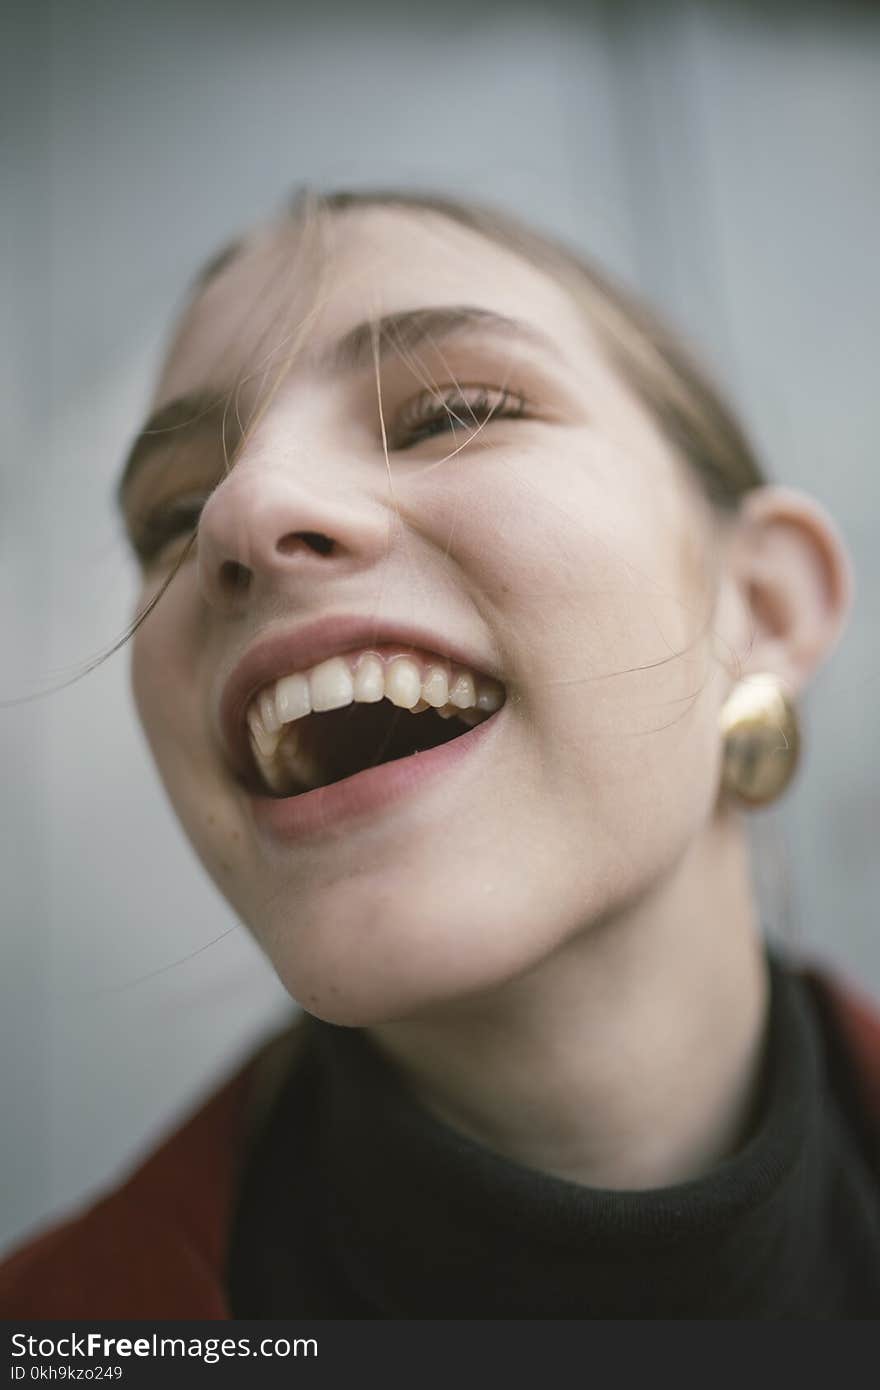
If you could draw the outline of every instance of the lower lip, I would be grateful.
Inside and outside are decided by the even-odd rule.
[[[249,800],[256,825],[277,840],[291,842],[333,834],[343,825],[377,813],[425,788],[430,782],[461,765],[491,738],[498,725],[499,712],[452,740],[436,747],[362,772],[327,786],[284,799],[250,794]]]

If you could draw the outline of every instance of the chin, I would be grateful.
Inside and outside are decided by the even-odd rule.
[[[531,913],[518,920],[509,902],[505,910],[486,917],[485,906],[441,899],[442,912],[436,913],[437,895],[430,895],[436,916],[414,904],[411,913],[350,911],[344,916],[326,911],[296,920],[287,919],[257,933],[262,949],[287,992],[307,1012],[328,1023],[349,1027],[365,1027],[440,1015],[459,1006],[484,1000],[534,967],[554,944],[536,937]]]
[[[275,966],[278,977],[291,996],[307,1013],[324,1022],[342,1027],[363,1028],[414,1018],[438,1002],[436,987],[426,990],[423,982],[413,981],[409,984],[399,979],[392,981],[373,975],[353,981],[341,980],[337,974],[330,979],[321,971],[310,972],[290,971]]]

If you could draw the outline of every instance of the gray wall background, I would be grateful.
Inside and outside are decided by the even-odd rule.
[[[307,179],[322,186],[398,182],[490,197],[568,238],[643,289],[697,341],[737,401],[776,478],[810,491],[835,514],[855,558],[859,598],[847,637],[805,701],[807,756],[797,789],[783,805],[753,818],[758,883],[768,925],[880,995],[877,901],[880,896],[878,446],[880,19],[872,7],[722,4],[437,4],[424,11],[382,2],[320,16],[298,2],[36,1],[3,9],[2,363],[5,405],[0,532],[1,700],[61,681],[121,636],[134,605],[135,579],[109,499],[113,476],[143,408],[165,331],[188,277],[208,253]],[[46,698],[0,710],[2,928],[0,1010],[3,1117],[0,1241],[5,1244],[109,1183],[292,1006],[264,961],[196,864],[173,820],[135,723],[123,650],[82,680]]]

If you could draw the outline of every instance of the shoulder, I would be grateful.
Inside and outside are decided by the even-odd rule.
[[[116,1185],[86,1207],[30,1236],[0,1262],[0,1313],[4,1318],[167,1317],[229,1318],[223,1277],[227,1240],[239,1172],[252,1133],[258,1128],[303,1040],[303,1022],[299,1019],[267,1040]]]

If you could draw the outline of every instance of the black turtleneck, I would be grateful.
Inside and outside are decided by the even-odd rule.
[[[706,1176],[673,1187],[631,1192],[594,1189],[525,1168],[463,1136],[427,1111],[364,1031],[307,1019],[307,1046],[288,1078],[247,1162],[233,1226],[227,1283],[234,1318],[605,1318],[822,1319],[869,1318],[880,1315],[880,1190],[829,1086],[822,1036],[806,982],[770,955],[771,997],[766,1059],[756,1126],[745,1147]]]

